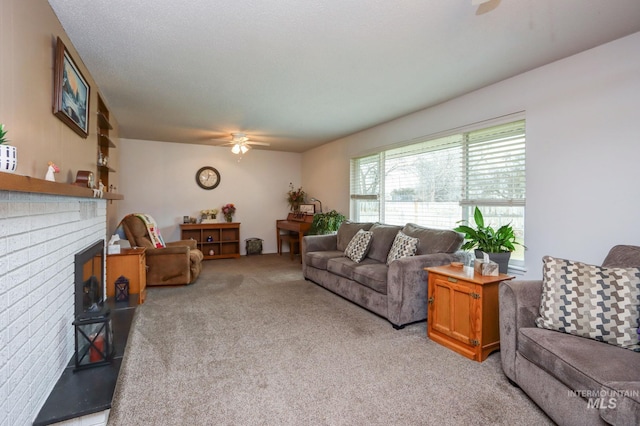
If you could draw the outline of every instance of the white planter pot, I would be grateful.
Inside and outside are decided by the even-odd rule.
[[[17,166],[17,148],[14,146],[8,145],[0,145],[0,171],[2,172],[15,173]]]

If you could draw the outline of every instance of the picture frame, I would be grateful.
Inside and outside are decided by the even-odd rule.
[[[300,212],[305,214],[309,214],[311,215],[315,214],[315,204],[300,204],[299,209]]]
[[[56,45],[54,67],[54,90],[53,113],[79,135],[84,138],[88,138],[89,120],[90,94],[90,87],[86,80],[77,66],[60,37],[58,37]]]

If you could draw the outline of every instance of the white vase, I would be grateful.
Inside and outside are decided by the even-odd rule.
[[[0,147],[0,172],[15,173],[17,166],[17,148],[14,146],[1,144]]]

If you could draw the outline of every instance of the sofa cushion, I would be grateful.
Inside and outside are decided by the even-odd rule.
[[[370,229],[373,224],[371,223],[355,223],[357,222],[344,221],[340,226],[337,232],[337,250],[344,252],[347,246],[357,232],[362,229],[366,231]]]
[[[378,264],[376,263],[380,263],[366,257],[361,263],[356,263],[346,257],[342,256],[333,258],[327,260],[327,271],[340,276],[351,280],[355,280],[354,276],[356,269],[364,265]],[[387,266],[383,264],[383,266]]]
[[[590,339],[560,332],[532,327],[525,327],[518,330],[518,350],[522,356],[549,373],[572,390],[597,392],[606,381],[640,381],[640,354]]]
[[[309,252],[305,253],[305,264],[312,267],[323,270],[327,270],[327,263],[329,259],[336,258],[344,256],[344,252],[336,250],[332,250],[328,251],[321,251]]]
[[[452,230],[427,228],[411,223],[407,223],[402,229],[403,233],[409,236],[418,238],[420,241],[415,255],[420,255],[438,253],[452,253],[460,249],[464,239],[462,234]]]
[[[369,250],[371,244],[372,238],[372,232],[360,229],[354,236],[347,246],[344,253],[346,257],[357,263],[361,262],[365,257]]]
[[[536,320],[536,326],[594,339],[635,351],[640,351],[638,331],[638,323],[640,319],[640,268],[605,268],[572,261],[545,256],[543,260],[543,289],[540,308],[540,316]]]
[[[387,285],[388,267],[384,264],[372,261],[370,263],[360,264],[353,270],[353,279],[357,282],[381,294],[387,294]]]
[[[342,257],[328,259],[327,264],[327,271],[340,276],[353,280],[353,275],[355,268],[358,264],[357,264],[347,257],[341,256]]]
[[[371,246],[367,257],[382,263],[386,262],[388,254],[397,233],[402,227],[400,226],[380,224],[381,223],[374,223],[369,230],[373,233]]]
[[[388,265],[392,262],[401,258],[406,257],[414,256],[419,242],[418,238],[410,237],[408,236],[401,231],[398,231],[392,245],[387,257],[386,264]]]
[[[601,392],[603,396],[603,400],[600,405],[600,415],[602,419],[613,425],[640,425],[640,381],[618,381],[616,382],[608,382],[603,385]]]

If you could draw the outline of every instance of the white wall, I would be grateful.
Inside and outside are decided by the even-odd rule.
[[[525,111],[527,123],[527,158],[526,263],[528,270],[524,278],[539,278],[541,274],[541,257],[547,254],[597,264],[601,263],[610,247],[616,244],[640,244],[640,227],[637,223],[640,209],[638,161],[640,157],[640,140],[638,133],[640,101],[640,32],[616,41],[528,72],[442,104],[378,126],[304,153],[302,163],[304,188],[342,212],[349,212],[349,158],[388,145],[456,128],[519,111]]]
[[[172,241],[180,239],[179,225],[184,215],[199,216],[200,210],[218,208],[227,203],[233,203],[238,207],[233,221],[241,222],[241,254],[245,254],[245,239],[255,237],[263,239],[263,253],[277,252],[275,220],[286,218],[289,208],[285,197],[291,181],[297,188],[301,182],[301,154],[252,149],[238,162],[238,156],[232,154],[229,147],[217,147],[201,145],[122,139],[119,146],[120,162],[120,191],[126,199],[118,202],[118,218],[130,213],[140,212],[152,215],[157,222],[165,241]],[[196,185],[195,176],[198,168],[211,165],[221,173],[221,184],[213,190],[205,190]],[[222,214],[218,213],[218,220],[223,221]]]

